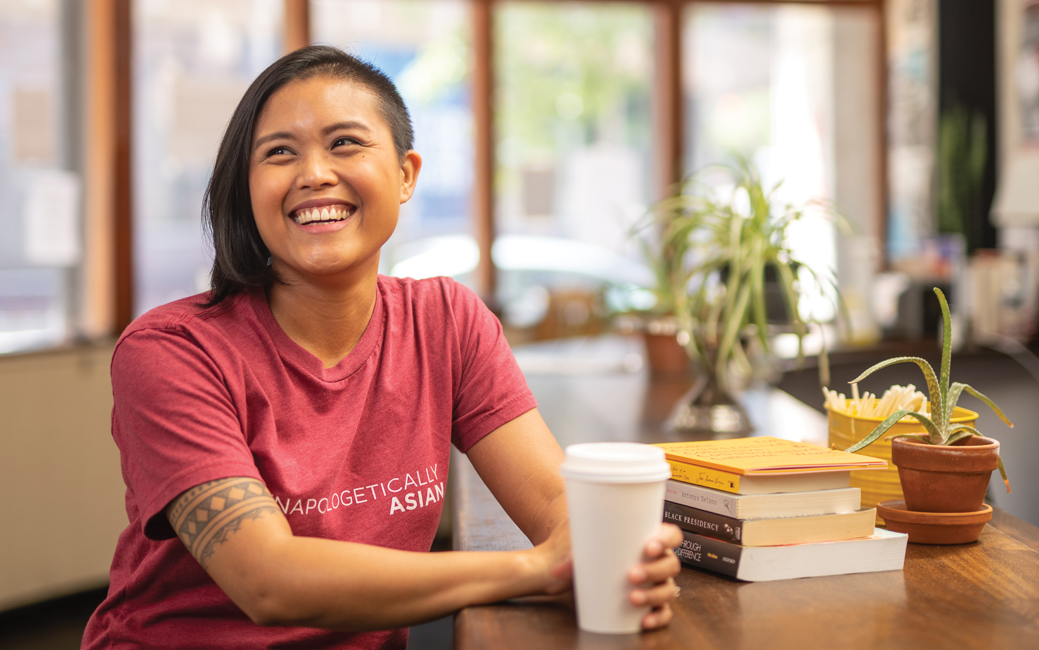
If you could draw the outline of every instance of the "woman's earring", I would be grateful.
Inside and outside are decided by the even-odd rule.
[[[272,265],[272,258],[269,256],[267,260],[266,264],[268,267]]]

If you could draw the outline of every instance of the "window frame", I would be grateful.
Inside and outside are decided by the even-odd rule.
[[[116,336],[131,322],[133,313],[132,198],[132,106],[131,69],[133,0],[96,0],[85,8],[88,33],[91,88],[87,89],[86,170],[87,218],[90,232],[110,232],[110,244],[97,236],[87,237],[92,261],[84,271],[85,279],[110,288],[90,292],[88,311],[95,314],[93,331],[107,327]],[[877,137],[875,172],[878,183],[878,215],[873,215],[876,232],[870,233],[885,242],[887,225],[887,142],[885,125],[887,100],[886,37],[883,0],[569,0],[573,2],[624,2],[650,5],[654,11],[655,46],[654,104],[655,198],[663,197],[673,184],[681,179],[684,156],[682,68],[682,17],[685,7],[697,4],[797,4],[868,8],[876,13],[877,98],[874,112]],[[491,250],[496,236],[493,177],[495,131],[492,92],[494,85],[494,22],[497,7],[504,2],[537,1],[533,0],[470,0],[474,64],[471,79],[474,123],[473,230],[481,257],[475,276],[477,293],[493,307],[497,281]],[[309,0],[284,0],[285,51],[310,42]],[[89,170],[96,164],[109,165],[110,172]]]

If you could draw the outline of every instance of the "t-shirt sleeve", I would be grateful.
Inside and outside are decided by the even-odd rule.
[[[140,513],[144,534],[152,540],[175,537],[164,513],[166,506],[181,493],[203,482],[234,476],[262,479],[253,460],[234,404],[218,366],[190,336],[176,329],[144,329],[131,333],[120,341],[112,360],[113,410],[113,435],[122,455],[124,479]]]
[[[444,279],[444,287],[451,304],[461,357],[454,403],[452,440],[456,447],[464,453],[475,443],[494,430],[537,406],[536,402],[504,336],[500,322],[474,293],[463,285]]]

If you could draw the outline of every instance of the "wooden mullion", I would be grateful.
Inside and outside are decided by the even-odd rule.
[[[83,177],[84,203],[83,237],[84,243],[81,290],[84,294],[82,322],[82,334],[89,338],[103,338],[111,335],[114,330],[115,309],[114,234],[113,222],[114,126],[114,0],[96,0],[83,5],[82,10],[86,26],[86,40],[84,78],[91,80],[84,87],[83,139],[81,168]]]
[[[875,110],[877,149],[876,162],[876,177],[878,196],[878,215],[875,215],[875,234],[878,242],[878,269],[887,269],[889,264],[887,243],[889,230],[888,217],[889,213],[888,158],[889,148],[887,122],[888,108],[887,41],[887,29],[885,5],[886,0],[877,3],[875,12],[876,26],[875,34],[876,60],[876,80],[875,84],[876,98]]]
[[[496,232],[495,225],[493,184],[494,172],[494,138],[492,97],[494,87],[493,64],[493,4],[491,0],[475,0],[472,4],[472,31],[474,64],[472,75],[472,93],[471,98],[474,123],[474,168],[472,204],[474,232],[479,252],[479,260],[476,272],[476,291],[487,304],[494,308],[496,301],[496,271],[491,254]]]
[[[311,41],[309,0],[284,0],[284,52],[288,53],[309,45]]]
[[[682,46],[681,31],[682,3],[678,0],[662,0],[655,3],[654,11],[655,48],[654,111],[654,128],[656,169],[655,176],[654,199],[664,198],[672,193],[674,184],[680,181],[683,175],[684,141],[682,76]]]
[[[114,282],[115,287],[113,327],[117,335],[132,322],[134,310],[134,291],[132,181],[132,30],[132,0],[115,0],[112,14],[114,43],[113,110],[114,161],[113,190]]]

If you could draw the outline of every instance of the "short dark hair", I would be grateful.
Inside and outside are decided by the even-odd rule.
[[[336,48],[325,46],[308,46],[283,56],[264,70],[248,88],[232,115],[219,147],[212,175],[203,200],[203,223],[212,239],[215,257],[211,273],[211,292],[203,306],[211,307],[249,287],[266,287],[281,280],[273,268],[267,264],[270,255],[259,234],[252,211],[249,184],[249,163],[255,124],[266,103],[273,94],[290,82],[324,76],[353,82],[364,86],[376,95],[380,113],[390,128],[397,153],[402,162],[407,152],[413,148],[414,135],[408,111],[393,82],[379,69]]]

